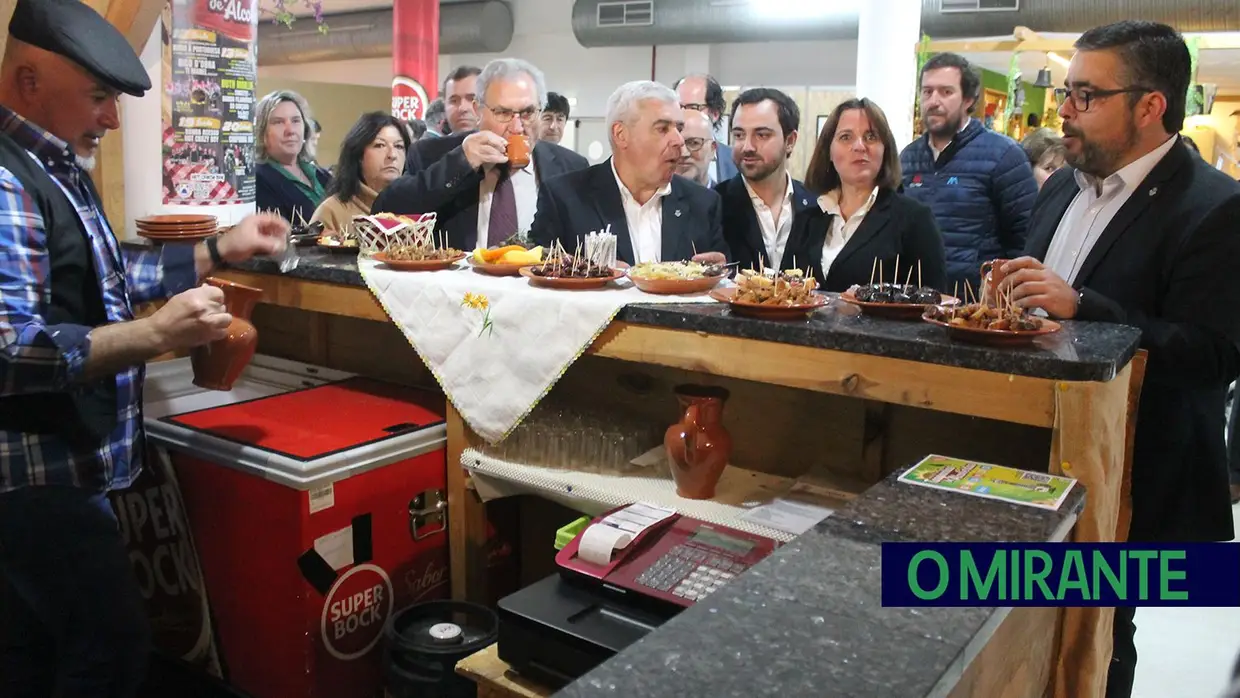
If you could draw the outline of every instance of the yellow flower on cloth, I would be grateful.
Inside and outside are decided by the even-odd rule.
[[[493,331],[493,326],[490,317],[490,304],[489,299],[486,295],[466,292],[463,297],[461,303],[462,306],[477,310],[484,311],[482,328],[479,333],[480,337],[484,332],[490,335]]]

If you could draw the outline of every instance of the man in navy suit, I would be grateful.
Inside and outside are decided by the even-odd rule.
[[[477,78],[477,110],[480,115],[479,130],[455,130],[451,136],[420,140],[410,151],[409,160],[419,164],[383,190],[372,206],[372,213],[386,212],[406,215],[433,212],[437,213],[437,230],[446,235],[450,246],[467,250],[498,245],[514,234],[525,232],[533,221],[540,188],[551,178],[589,165],[585,158],[555,144],[538,140],[539,115],[546,98],[545,82],[542,73],[528,62],[505,58],[491,61]],[[523,135],[532,146],[531,162],[519,168],[509,162],[507,137]]]
[[[743,92],[733,104],[731,121],[735,163],[740,173],[714,187],[724,202],[724,237],[740,269],[788,269],[803,265],[810,260],[794,260],[785,252],[794,216],[817,202],[799,182],[790,177],[787,162],[797,143],[800,114],[798,106],[787,94],[775,89],[755,88]]]
[[[723,238],[720,199],[716,193],[674,173],[684,153],[683,117],[676,94],[669,87],[650,81],[636,81],[621,86],[608,100],[607,123],[613,154],[609,161],[547,181],[539,192],[537,213],[530,233],[534,241],[545,246],[558,241],[572,253],[587,233],[608,230],[617,237],[617,259],[624,264],[692,259],[704,263],[726,263],[728,248]]]
[[[680,101],[681,108],[703,112],[708,116],[714,129],[719,129],[726,105],[720,84],[710,75],[699,74],[683,77],[674,86]],[[732,149],[725,142],[717,140],[714,159],[708,172],[708,186],[713,186],[735,176],[738,171],[734,161]]]
[[[1002,268],[1014,302],[1024,308],[1043,308],[1052,318],[1124,324],[1139,328],[1148,360],[1137,417],[1132,457],[1130,541],[1160,543],[1231,541],[1234,525],[1229,497],[1223,414],[1227,388],[1240,372],[1240,314],[1217,310],[1240,306],[1240,281],[1233,264],[1240,255],[1240,186],[1183,146],[1178,133],[1183,129],[1192,58],[1184,40],[1171,26],[1129,20],[1088,30],[1079,39],[1065,77],[1066,89],[1056,90],[1068,164],[1046,180],[1029,224],[1028,256],[1008,262]],[[1137,660],[1134,607],[1115,609],[1112,658],[1106,688],[1106,698],[1130,698]]]

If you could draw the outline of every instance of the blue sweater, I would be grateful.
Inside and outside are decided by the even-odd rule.
[[[946,258],[949,292],[958,281],[963,294],[966,279],[977,291],[981,263],[990,259],[1018,257],[1023,253],[1030,216],[1038,191],[1031,167],[1022,148],[1009,137],[987,129],[975,118],[934,161],[926,134],[907,146],[900,155],[904,194],[931,208],[943,237]]]

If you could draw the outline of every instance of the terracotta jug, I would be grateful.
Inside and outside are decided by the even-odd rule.
[[[732,438],[722,423],[723,407],[730,393],[721,387],[695,385],[682,385],[674,389],[682,411],[681,421],[669,427],[665,434],[665,445],[671,471],[679,496],[691,499],[713,499],[716,486],[728,461],[732,448]]]
[[[191,360],[195,385],[212,390],[228,391],[250,361],[256,349],[258,336],[256,330],[249,320],[254,306],[263,293],[260,289],[209,277],[206,282],[224,291],[226,310],[233,316],[226,338],[192,349]]]

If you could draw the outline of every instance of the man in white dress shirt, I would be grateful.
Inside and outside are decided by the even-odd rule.
[[[1233,269],[1240,256],[1240,186],[1180,144],[1192,60],[1182,37],[1169,26],[1148,22],[1126,21],[1089,30],[1078,39],[1062,90],[1057,90],[1068,165],[1047,179],[1030,220],[1027,256],[1002,265],[1013,300],[1022,307],[1044,309],[1051,317],[1129,325],[1141,331],[1140,345],[1148,354],[1132,454],[1130,542],[1203,542],[1231,540],[1234,534],[1229,498],[1223,416],[1227,386],[1240,372],[1240,313],[1240,278]],[[1116,608],[1114,617],[1113,651],[1106,688],[1107,698],[1131,696],[1136,660],[1134,608]],[[1085,540],[1124,536],[1125,522],[1102,527],[1086,522]],[[1092,695],[1095,687],[1077,686],[1077,695]]]
[[[788,161],[797,144],[801,110],[788,94],[772,88],[753,88],[741,93],[732,105],[733,157],[741,173],[715,186],[724,204],[724,234],[734,260],[740,269],[761,268],[788,269],[799,266],[786,252],[794,217],[816,200],[788,171]]]
[[[558,241],[570,250],[589,232],[609,230],[616,236],[617,254],[619,262],[630,265],[648,262],[692,260],[708,263],[726,263],[728,250],[722,234],[720,197],[714,192],[674,173],[684,155],[683,116],[676,94],[666,86],[651,81],[636,81],[621,86],[608,100],[607,123],[613,156],[607,162],[549,181],[539,191],[538,212],[530,236],[543,246]]]

